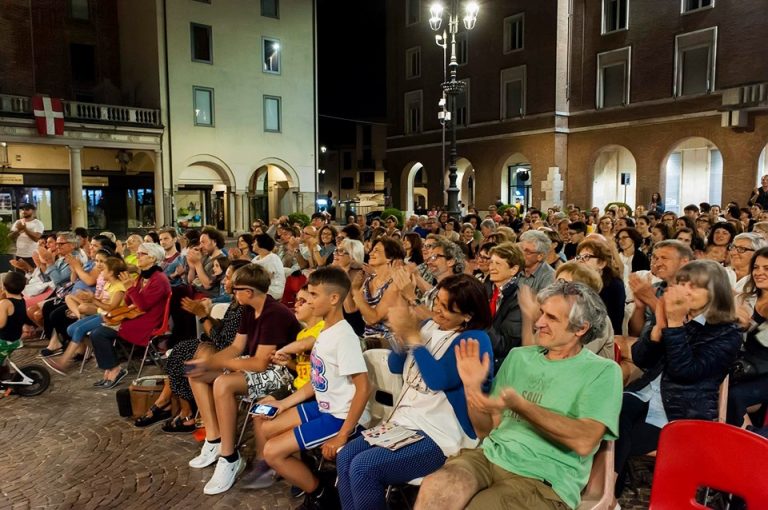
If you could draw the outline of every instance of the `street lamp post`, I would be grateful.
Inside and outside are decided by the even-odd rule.
[[[443,108],[441,122],[449,121],[451,130],[449,157],[449,186],[447,190],[448,198],[447,206],[449,214],[454,217],[461,216],[458,204],[459,189],[457,185],[456,101],[457,96],[463,92],[465,84],[457,79],[456,35],[459,29],[459,15],[458,0],[452,0],[452,7],[448,15],[448,30],[443,32],[442,36],[436,36],[436,43],[445,50],[450,36],[450,60],[448,64],[449,78],[442,83],[442,88],[447,100],[450,116],[446,115],[444,97],[441,101]],[[465,28],[468,32],[473,29],[475,25],[479,8],[476,2],[472,1],[465,4],[463,22]],[[442,25],[445,8],[437,2],[431,5],[429,23],[433,31],[439,31]],[[442,60],[445,64],[445,55]]]

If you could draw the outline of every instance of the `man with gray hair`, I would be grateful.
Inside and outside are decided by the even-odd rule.
[[[436,510],[500,508],[573,509],[579,505],[581,493],[589,477],[592,461],[601,440],[616,440],[622,397],[621,370],[615,362],[599,357],[582,346],[600,334],[607,310],[598,295],[582,283],[556,282],[539,293],[538,301],[543,313],[536,322],[535,345],[516,348],[510,352],[493,382],[491,394],[487,395],[482,391],[491,363],[488,353],[480,358],[478,341],[461,341],[457,349],[457,366],[467,399],[470,420],[479,437],[484,438],[480,449],[464,449],[460,454],[447,460],[444,467],[424,479],[415,508],[419,510]]]
[[[519,285],[528,285],[536,293],[554,281],[555,270],[546,262],[546,257],[550,250],[552,243],[548,236],[543,232],[533,230],[529,230],[520,235],[518,244],[523,253],[525,260],[525,267],[519,276]]]
[[[71,271],[69,255],[78,256],[80,238],[72,232],[67,231],[57,233],[56,243],[58,250],[58,257],[53,264],[49,265],[43,272],[43,278],[54,283],[57,287],[66,284],[70,281]]]

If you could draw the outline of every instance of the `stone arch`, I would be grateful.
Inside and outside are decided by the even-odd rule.
[[[406,213],[406,216],[413,214],[415,209],[414,205],[417,199],[421,207],[423,198],[423,208],[428,208],[428,197],[427,188],[414,186],[416,176],[421,170],[422,174],[422,178],[428,178],[427,170],[421,162],[413,161],[406,164],[401,175],[401,204],[403,204],[403,209]]]
[[[500,187],[498,193],[503,203],[515,204],[518,200],[527,208],[531,206],[533,178],[532,170],[530,160],[523,154],[519,152],[515,152],[505,157],[498,166],[499,178]],[[479,204],[482,206],[477,209],[485,209],[490,204]],[[523,180],[527,171],[528,178]]]
[[[281,160],[272,158],[262,160],[252,173],[248,185],[250,196],[251,219],[260,218],[265,221],[295,212],[303,210],[300,200],[299,183],[298,177],[294,169]]]
[[[153,150],[152,152],[146,151],[133,151],[133,156],[129,167],[134,171],[139,172],[145,172],[154,173],[156,167],[155,154]]]
[[[198,180],[195,176],[193,171],[194,167],[206,168],[212,170],[219,176],[221,183],[230,188],[234,188],[236,184],[236,178],[231,168],[224,161],[217,157],[209,154],[200,154],[188,158],[184,163],[184,168],[178,177],[178,183],[182,184],[182,177],[190,181]],[[210,181],[211,178],[210,173],[204,180]]]
[[[663,193],[665,209],[680,214],[685,206],[690,203],[697,204],[704,201],[714,204],[720,204],[722,199],[723,157],[717,145],[709,139],[702,137],[686,137],[673,144],[661,164],[661,174],[663,178]]]
[[[756,182],[756,186],[761,186],[760,181],[762,176],[768,174],[768,144],[767,142],[761,151],[758,158],[757,167]]]
[[[593,158],[592,169],[593,182],[591,203],[602,208],[609,203],[617,201],[624,202],[634,208],[636,202],[637,184],[636,174],[637,170],[636,159],[630,150],[623,146],[614,144],[601,147],[596,151]],[[628,174],[628,184],[624,184],[622,174]]]

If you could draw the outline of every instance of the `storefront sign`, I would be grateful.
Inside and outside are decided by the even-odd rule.
[[[22,174],[0,174],[0,184],[5,185],[24,185],[24,179]]]
[[[82,182],[84,186],[98,186],[105,187],[109,185],[109,177],[83,177]]]

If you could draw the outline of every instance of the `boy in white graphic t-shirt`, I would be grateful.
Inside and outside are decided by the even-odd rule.
[[[319,480],[305,464],[293,456],[296,452],[323,445],[323,457],[333,460],[340,448],[368,422],[369,416],[366,409],[369,392],[367,369],[358,338],[343,316],[342,306],[352,284],[344,271],[335,267],[322,267],[312,273],[308,279],[309,295],[307,302],[314,310],[313,315],[323,318],[325,325],[314,345],[311,356],[311,384],[304,385],[296,392],[280,401],[268,397],[260,402],[279,408],[278,415],[273,420],[255,419],[257,453],[264,458],[253,468],[262,474],[251,473],[251,478],[263,479],[264,483],[250,484],[250,488],[265,487],[271,484],[273,470],[307,494],[303,508],[316,508],[322,506],[328,495]],[[313,397],[317,400],[305,402]]]

